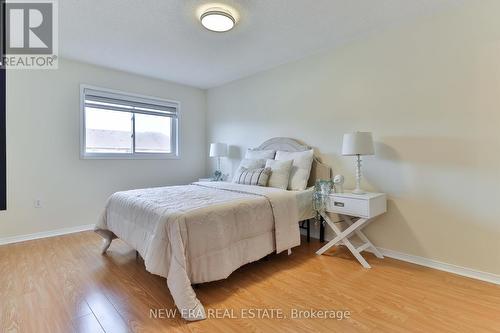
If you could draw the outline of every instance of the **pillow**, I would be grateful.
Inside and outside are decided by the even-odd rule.
[[[306,189],[311,170],[313,159],[314,153],[313,155],[313,149],[301,152],[295,152],[277,151],[276,156],[276,160],[293,160],[293,163],[288,186],[288,189],[293,190],[302,190]]]
[[[254,159],[244,158],[240,163],[239,167],[244,167],[248,169],[256,169],[263,168],[265,167],[266,159]]]
[[[235,176],[233,180],[233,183],[249,185],[267,186],[268,181],[271,174],[271,168],[262,168],[250,170],[244,167],[240,167]]]
[[[282,189],[286,190],[288,186],[289,179],[293,161],[292,160],[284,161],[280,161],[268,159],[265,166],[271,168],[272,173],[269,179],[268,186]]]
[[[274,159],[276,151],[274,150],[263,150],[251,149],[247,149],[245,156],[245,159]]]
[[[249,170],[264,168],[265,166],[266,160],[264,159],[243,159],[240,163],[240,164],[234,177],[233,176],[233,181],[234,183],[238,175],[240,168],[245,168]]]

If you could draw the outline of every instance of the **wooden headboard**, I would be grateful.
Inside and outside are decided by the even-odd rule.
[[[292,152],[304,151],[312,149],[312,148],[306,145],[302,144],[296,140],[291,138],[281,137],[276,137],[268,140],[264,142],[258,147],[253,150],[278,150]],[[310,175],[308,182],[308,186],[313,186],[317,180],[324,179],[331,179],[331,168],[325,164],[321,163],[319,159],[315,155],[314,157],[312,167]]]

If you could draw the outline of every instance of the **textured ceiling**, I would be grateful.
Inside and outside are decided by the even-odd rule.
[[[317,52],[323,49],[335,47],[363,35],[445,9],[464,0],[227,0],[218,2],[185,0],[59,0],[60,34],[60,56],[72,59],[172,81],[203,88],[213,87]],[[234,29],[226,33],[215,33],[207,31],[199,24],[197,13],[201,7],[223,2],[239,12],[239,21]]]

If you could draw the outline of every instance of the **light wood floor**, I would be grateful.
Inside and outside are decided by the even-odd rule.
[[[390,259],[379,260],[372,256],[366,256],[374,268],[365,271],[352,257],[340,249],[336,256],[317,256],[313,253],[320,246],[318,242],[305,243],[289,257],[281,254],[246,266],[233,273],[228,280],[203,284],[195,291],[207,309],[233,309],[235,316],[240,316],[240,310],[248,308],[281,309],[286,316],[293,309],[349,310],[352,318],[346,320],[324,319],[209,319],[204,321],[188,323],[177,317],[173,319],[150,319],[150,309],[175,308],[164,279],[147,273],[141,260],[136,260],[134,251],[120,241],[114,241],[106,257],[99,254],[100,238],[90,231],[76,234],[4,246],[0,246],[0,332],[176,332],[430,332],[500,332],[500,287],[466,278]]]

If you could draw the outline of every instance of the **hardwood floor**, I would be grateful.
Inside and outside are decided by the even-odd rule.
[[[282,254],[242,267],[226,280],[204,284],[195,289],[200,301],[218,317],[198,322],[184,322],[177,313],[176,318],[151,318],[151,309],[175,309],[164,279],[147,273],[142,261],[135,258],[135,252],[121,241],[114,241],[106,256],[99,255],[100,237],[90,231],[76,234],[9,245],[0,246],[0,332],[218,332],[500,332],[500,287],[490,284],[390,259],[380,260],[367,254],[367,258],[374,268],[365,270],[341,248],[335,256],[317,256],[313,253],[321,246],[318,242],[305,243],[289,257]],[[350,311],[350,318],[341,320],[333,319],[290,318],[292,309],[311,310],[335,310]],[[256,315],[259,308],[266,319],[249,318],[251,310]],[[268,318],[279,311],[288,318]],[[228,318],[231,310],[236,318]]]

